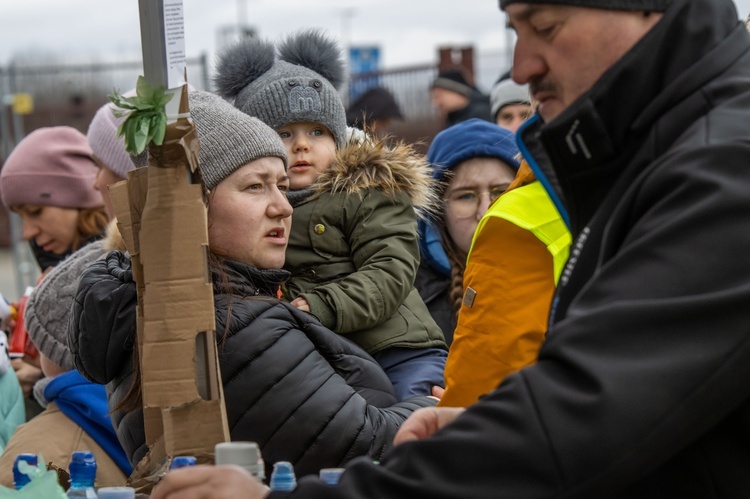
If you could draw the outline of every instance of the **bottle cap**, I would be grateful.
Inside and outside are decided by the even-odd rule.
[[[97,465],[96,460],[92,452],[88,451],[76,451],[72,453],[69,470],[72,486],[93,486],[95,480],[97,469]]]
[[[193,456],[175,456],[171,463],[170,469],[178,469],[178,468],[194,466],[196,465],[196,458]]]
[[[269,486],[274,491],[293,491],[296,487],[296,479],[292,464],[286,461],[279,461],[274,464]]]
[[[223,442],[215,445],[215,465],[231,464],[237,465],[245,469],[251,474],[261,480],[265,478],[264,464],[261,455],[259,447],[256,442]]]
[[[20,471],[18,465],[21,460],[32,466],[38,466],[38,459],[35,454],[27,453],[17,454],[13,467],[14,486],[17,490],[29,483],[30,479],[28,475]]]
[[[319,471],[319,477],[323,483],[334,486],[338,484],[341,474],[346,470],[343,468],[326,468]]]
[[[135,499],[135,490],[130,487],[105,487],[97,489],[97,495],[98,499]]]

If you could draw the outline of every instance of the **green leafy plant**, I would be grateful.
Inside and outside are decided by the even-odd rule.
[[[127,116],[118,129],[117,136],[123,136],[125,141],[126,149],[130,154],[135,155],[141,154],[152,140],[157,146],[162,144],[166,131],[167,118],[164,106],[173,98],[173,94],[166,94],[163,87],[153,88],[143,76],[138,76],[136,88],[136,96],[128,97],[122,96],[116,88],[109,99],[118,109],[112,111],[117,118]]]

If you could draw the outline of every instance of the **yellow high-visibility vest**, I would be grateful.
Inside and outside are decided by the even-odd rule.
[[[538,239],[544,243],[553,258],[554,272],[554,279],[556,286],[569,255],[569,249],[572,242],[572,238],[570,233],[543,186],[538,180],[529,184],[516,188],[500,196],[490,207],[478,224],[469,254],[470,260],[474,241],[489,217],[496,217],[504,219],[519,227],[532,232]]]

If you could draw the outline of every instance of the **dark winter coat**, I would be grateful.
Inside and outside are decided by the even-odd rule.
[[[460,122],[474,118],[478,118],[486,121],[493,122],[490,103],[489,96],[484,94],[477,90],[472,93],[469,97],[469,103],[465,107],[448,113],[446,118],[445,129]]]
[[[432,399],[419,397],[397,404],[390,382],[376,362],[356,345],[324,328],[314,317],[274,298],[276,290],[288,274],[282,270],[261,270],[236,262],[226,262],[223,272],[228,279],[231,295],[215,284],[216,325],[219,345],[219,359],[229,426],[232,439],[258,442],[268,467],[280,460],[292,462],[298,474],[316,473],[320,468],[341,466],[354,457],[366,455],[378,460],[390,445],[395,432],[408,415],[418,407],[434,405]],[[107,385],[110,407],[114,407],[123,400],[132,383],[136,293],[128,256],[113,251],[106,259],[95,263],[84,272],[76,297],[70,341],[77,369],[92,381]],[[142,411],[114,410],[113,421],[119,438],[134,466],[146,452]],[[229,307],[232,315],[227,328],[226,315]],[[222,282],[216,273],[214,283]]]
[[[575,241],[555,297],[550,328],[536,364],[507,377],[501,385],[432,438],[399,446],[377,468],[360,461],[351,464],[334,495],[312,481],[301,481],[292,497],[577,498],[750,498],[750,310],[750,40],[731,0],[673,0],[659,23],[565,112],[547,124],[535,120],[521,130],[521,145],[535,172],[563,203]]]
[[[423,257],[420,262],[415,281],[415,286],[426,305],[431,315],[443,332],[447,346],[451,345],[456,325],[456,315],[454,311],[454,306],[450,298],[451,282],[451,278],[435,270]]]

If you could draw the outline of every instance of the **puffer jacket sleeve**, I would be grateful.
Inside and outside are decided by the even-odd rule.
[[[407,194],[399,193],[392,197],[376,189],[369,189],[362,199],[357,195],[349,195],[344,207],[343,223],[349,229],[345,236],[349,244],[353,262],[357,270],[340,280],[316,288],[301,295],[307,300],[312,311],[324,325],[341,334],[373,328],[390,318],[411,292],[419,264],[419,256],[416,214]]]
[[[372,357],[348,340],[323,327],[315,318],[284,303],[260,303],[246,300],[232,305],[233,322],[243,325],[226,328],[217,314],[217,331],[220,337],[220,360],[229,425],[232,439],[258,441],[267,464],[282,460],[291,461],[299,475],[317,473],[320,468],[341,466],[357,456],[367,456],[377,461],[390,448],[395,433],[406,418],[417,408],[435,405],[435,399],[420,396],[397,404],[388,378]],[[226,305],[221,297],[217,301],[217,310],[224,309]]]
[[[133,345],[136,339],[136,307],[137,301],[136,286],[132,276],[130,257],[118,251],[113,251],[105,259],[94,262],[83,272],[76,294],[68,330],[69,334],[68,341],[76,369],[92,382],[106,384],[120,376],[132,356]]]

